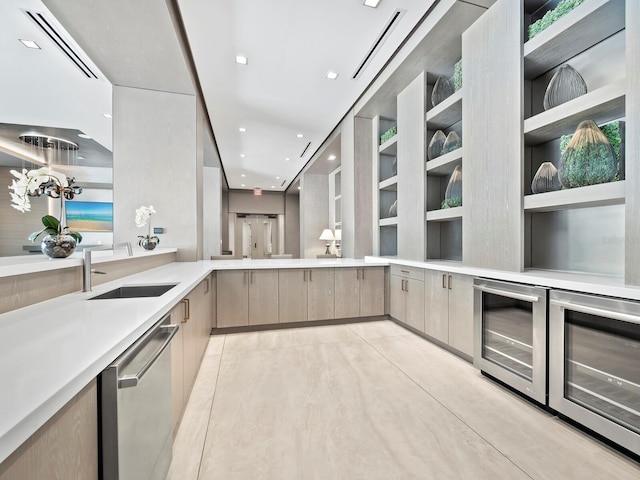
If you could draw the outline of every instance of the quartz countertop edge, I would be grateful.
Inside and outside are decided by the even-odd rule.
[[[171,263],[94,287],[92,292],[76,292],[0,315],[0,380],[3,386],[3,393],[0,397],[0,463],[4,460],[144,333],[167,314],[171,309],[209,274],[217,270],[385,266],[389,264],[386,259],[359,260],[339,258],[323,259],[221,260]],[[177,283],[178,285],[159,297],[99,300],[88,299],[123,285],[134,284],[162,284]],[[170,253],[170,248],[155,254]],[[111,256],[113,260],[127,258]],[[60,262],[52,262],[60,269]]]
[[[622,277],[534,269],[517,272],[504,271],[464,266],[460,262],[443,260],[422,262],[383,257],[365,257],[365,261],[386,260],[391,265],[400,265],[430,270],[434,270],[490,279],[527,284],[555,289],[574,291],[582,293],[608,296],[623,299],[640,300],[640,287],[626,285]]]
[[[48,271],[83,266],[83,261],[82,252],[79,251],[67,258],[61,259],[51,259],[42,254],[36,255],[28,255],[0,258],[0,277],[4,277]],[[177,252],[177,248],[160,248],[150,251],[139,248],[134,248],[132,258],[122,251],[118,250],[114,254],[112,250],[96,251],[92,251],[92,264],[98,264],[135,258],[140,258]]]

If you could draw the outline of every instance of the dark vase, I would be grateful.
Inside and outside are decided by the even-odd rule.
[[[543,105],[544,109],[547,110],[561,104],[567,102],[587,93],[587,86],[581,75],[569,65],[563,65],[556,71],[548,85],[544,96]]]
[[[442,154],[442,150],[447,137],[445,135],[441,130],[437,130],[434,134],[428,146],[427,154],[429,160],[436,158]]]
[[[431,98],[433,107],[436,106],[454,93],[454,90],[450,83],[446,78],[442,77],[438,77],[434,85]]]
[[[41,252],[51,258],[66,258],[72,254],[73,254],[76,248],[76,241],[72,236],[65,234],[58,235],[46,235],[41,242]]]
[[[140,241],[140,245],[146,250],[154,250],[156,247],[158,243],[154,238],[145,238]]]

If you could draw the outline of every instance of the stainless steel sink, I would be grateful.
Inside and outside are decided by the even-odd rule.
[[[151,297],[157,297],[162,295],[177,285],[178,284],[151,284],[147,285],[126,285],[96,296],[90,298],[90,300],[101,299],[132,298]]]

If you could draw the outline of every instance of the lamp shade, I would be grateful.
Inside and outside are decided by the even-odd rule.
[[[331,230],[329,229],[324,229],[320,237],[318,238],[321,240],[332,241],[335,239],[333,234]]]

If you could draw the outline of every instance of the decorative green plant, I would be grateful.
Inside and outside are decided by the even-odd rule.
[[[618,166],[612,147],[607,138],[591,119],[581,122],[561,157],[558,172],[559,180],[565,188],[573,188],[610,182],[616,178]]]
[[[542,18],[530,25],[528,31],[529,39],[531,39],[571,11],[584,2],[584,0],[562,0],[554,9],[547,12]]]
[[[442,153],[443,155],[450,152],[455,150],[461,147],[462,145],[461,139],[455,131],[451,131],[447,136],[443,146]]]
[[[621,158],[621,148],[624,148],[622,135],[624,130],[623,123],[619,121],[615,121],[599,127],[609,142],[613,150],[618,166],[615,180],[620,180]],[[561,136],[560,150],[562,155],[564,153],[569,143],[573,137],[573,134]]]
[[[49,215],[42,216],[42,222],[45,228],[39,231],[34,232],[29,235],[28,239],[33,243],[41,234],[54,235],[60,235],[64,234],[73,237],[79,244],[82,240],[82,236],[79,232],[68,230],[68,227],[64,226],[53,216]]]
[[[451,208],[462,206],[462,198],[460,197],[451,197],[453,198],[443,200],[441,206],[442,209]]]
[[[462,87],[462,59],[461,59],[455,64],[454,69],[454,75],[453,79],[454,85],[454,89],[457,93]]]
[[[381,145],[390,139],[394,137],[397,133],[397,128],[398,127],[394,126],[382,134],[380,138],[380,143]]]

